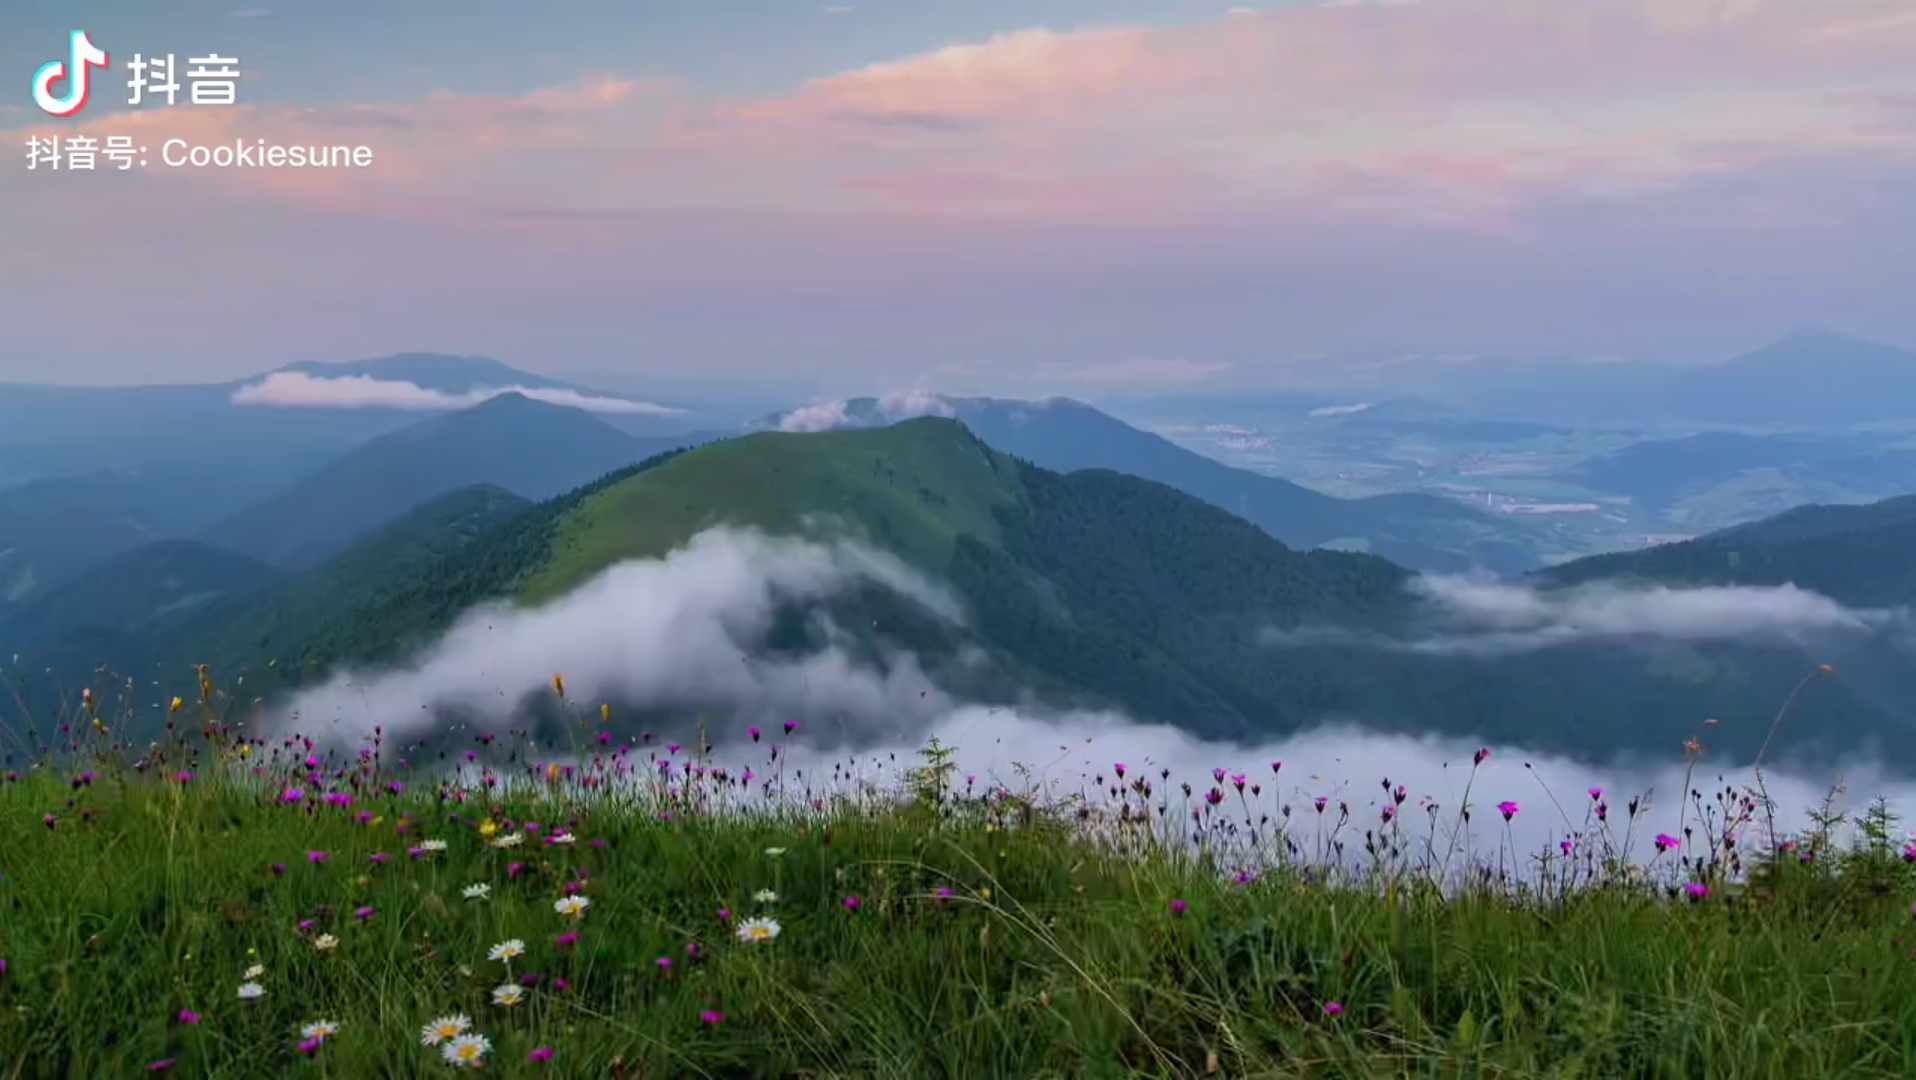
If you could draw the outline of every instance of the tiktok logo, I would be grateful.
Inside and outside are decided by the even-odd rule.
[[[46,112],[57,117],[71,116],[80,111],[86,103],[89,89],[88,67],[106,67],[109,62],[108,53],[94,46],[84,30],[71,32],[69,56],[68,60],[47,62],[37,70],[33,79],[33,94],[35,102]],[[63,78],[67,80],[65,95],[55,96],[52,92],[52,83]]]

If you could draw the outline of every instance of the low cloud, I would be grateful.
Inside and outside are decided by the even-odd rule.
[[[1374,403],[1364,402],[1348,405],[1319,407],[1309,411],[1308,416],[1315,418],[1333,417],[1361,413],[1374,408]]]
[[[959,605],[946,591],[894,560],[853,543],[771,538],[749,531],[713,530],[663,559],[619,564],[557,601],[529,610],[490,605],[473,610],[413,662],[387,671],[340,677],[296,698],[274,725],[345,743],[365,738],[380,724],[392,746],[424,736],[445,709],[496,733],[522,719],[527,699],[552,695],[552,674],[563,673],[569,698],[584,712],[607,700],[707,719],[717,762],[734,768],[787,769],[800,787],[895,783],[933,736],[956,749],[956,765],[980,785],[1041,786],[1055,796],[1087,795],[1108,806],[1117,764],[1152,783],[1169,825],[1186,819],[1215,781],[1213,770],[1247,774],[1249,816],[1283,820],[1306,855],[1327,842],[1345,805],[1351,817],[1337,837],[1361,851],[1364,830],[1379,828],[1388,785],[1406,787],[1405,828],[1418,836],[1435,826],[1440,850],[1453,839],[1484,857],[1508,841],[1527,854],[1584,829],[1599,786],[1620,838],[1631,798],[1646,796],[1634,825],[1639,857],[1658,830],[1679,836],[1686,763],[1680,760],[1599,767],[1497,746],[1471,780],[1475,741],[1381,735],[1344,725],[1248,743],[1206,741],[1169,726],[1138,724],[1116,713],[982,705],[954,698],[930,683],[915,657],[856,658],[837,643],[800,659],[768,659],[759,651],[782,603],[812,607],[861,585],[891,589],[945,620],[962,621]],[[1788,828],[1800,827],[1834,785],[1845,783],[1837,808],[1857,810],[1878,793],[1905,807],[1916,804],[1910,782],[1868,766],[1851,774],[1771,772],[1766,782]],[[776,732],[787,719],[803,722],[779,767],[745,735],[748,723]],[[1503,625],[1532,626],[1535,608],[1478,597],[1458,605]],[[1712,783],[1707,765],[1690,782],[1712,806],[1718,790],[1740,791],[1753,777],[1729,772]],[[1460,832],[1459,812],[1467,783],[1475,805],[1472,824]],[[1508,825],[1490,808],[1507,798],[1522,807]],[[619,712],[612,725],[619,742],[639,743]],[[1227,778],[1223,815],[1245,814]],[[1317,797],[1327,800],[1323,819],[1312,808]]]
[[[679,415],[684,411],[645,401],[584,394],[570,389],[520,386],[478,387],[457,394],[398,380],[386,380],[364,375],[317,377],[301,372],[276,372],[259,381],[237,388],[231,399],[235,405],[304,408],[390,408],[424,410],[462,410],[503,395],[517,394],[546,403],[608,414]]]
[[[852,427],[884,425],[925,416],[954,417],[957,412],[949,399],[940,394],[918,391],[886,395],[876,399],[869,410],[859,410],[854,407],[860,403],[849,399],[819,401],[787,412],[778,418],[778,430],[788,432],[820,432]]]
[[[1645,639],[1711,642],[1765,639],[1800,640],[1827,634],[1878,634],[1908,626],[1909,614],[1905,609],[1854,609],[1823,595],[1788,584],[1780,586],[1643,587],[1601,582],[1557,591],[1444,576],[1415,578],[1411,587],[1425,602],[1432,623],[1424,635],[1398,638],[1379,634],[1357,634],[1338,628],[1301,628],[1265,633],[1265,643],[1280,646],[1339,644],[1402,651],[1490,656],[1528,652],[1587,641]]]

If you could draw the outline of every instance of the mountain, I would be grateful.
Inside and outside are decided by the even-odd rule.
[[[512,367],[487,358],[411,353],[339,363],[301,362],[240,380],[200,384],[91,387],[0,383],[0,488],[29,480],[109,470],[182,478],[206,489],[208,497],[226,499],[221,513],[255,500],[361,442],[470,403],[459,398],[511,388],[606,400],[597,414],[619,430],[647,435],[687,431],[698,418],[691,412],[659,412],[642,403]],[[323,407],[312,380],[354,379],[358,385]],[[302,376],[306,384],[261,394],[275,376]]]
[[[1234,468],[1129,425],[1084,403],[1058,397],[1041,402],[925,396],[906,400],[866,398],[787,412],[760,422],[766,428],[840,429],[879,426],[917,412],[958,418],[988,444],[1051,470],[1107,469],[1163,483],[1245,518],[1294,548],[1338,547],[1365,550],[1415,570],[1446,572],[1486,569],[1499,574],[1519,573],[1539,565],[1526,523],[1491,516],[1440,496],[1402,494],[1341,500],[1279,478]]]
[[[60,639],[85,628],[135,626],[178,615],[223,597],[249,593],[280,578],[277,570],[250,557],[192,541],[162,540],[128,550],[0,614],[0,642],[11,643],[8,652],[30,649],[34,643]]]
[[[134,656],[168,679],[187,679],[186,662],[209,662],[249,687],[306,681],[342,664],[400,661],[475,603],[500,597],[530,604],[553,599],[621,560],[661,556],[715,525],[747,525],[781,535],[850,536],[895,554],[956,593],[965,617],[951,624],[876,586],[788,610],[757,649],[768,656],[838,645],[894,674],[915,673],[972,701],[1107,707],[1216,738],[1270,737],[1345,718],[1382,730],[1458,736],[1596,757],[1667,752],[1705,715],[1725,718],[1712,735],[1727,756],[1752,754],[1775,707],[1814,659],[1801,642],[1719,645],[1650,640],[1580,641],[1516,652],[1441,648],[1459,632],[1454,613],[1418,593],[1412,573],[1367,553],[1292,550],[1249,522],[1162,484],[1101,469],[1058,474],[995,450],[955,421],[929,417],[887,427],[816,434],[763,433],[657,456],[479,530],[444,553],[382,565],[362,559],[372,540],[318,569],[194,613],[190,619],[138,628],[145,642],[100,643],[90,655]],[[1900,737],[1912,718],[1891,692],[1903,683],[1833,683],[1804,701],[1780,744],[1801,758],[1879,744],[1890,757],[1914,757]],[[300,588],[302,606],[267,605],[265,597]],[[1840,748],[1817,736],[1840,719],[1847,734]],[[834,721],[887,723],[880,715]]]
[[[498,540],[511,535],[502,528],[528,512],[531,502],[500,488],[481,485],[448,492],[413,509],[339,555],[299,574],[284,575],[258,561],[202,544],[169,542],[137,549],[0,625],[0,652],[23,654],[31,671],[52,670],[54,677],[37,685],[42,701],[69,697],[72,687],[102,668],[116,673],[116,681],[138,672],[153,675],[154,699],[193,692],[193,664],[210,664],[226,678],[295,682],[325,655],[373,651],[368,635],[387,650],[407,643],[394,639],[391,618],[372,630],[357,621],[365,611],[390,611],[389,598],[428,579],[431,568],[487,538]],[[486,562],[484,555],[451,563],[472,574]],[[130,704],[144,708],[151,703],[141,697]]]
[[[1795,331],[1768,345],[1721,364],[1688,367],[1675,371],[1658,391],[1658,409],[1696,421],[1731,424],[1844,425],[1884,422],[1906,422],[1916,414],[1916,353],[1816,326]]]
[[[1543,571],[1541,579],[1553,585],[1578,585],[1600,580],[1646,580],[1675,585],[1797,585],[1856,608],[1879,609],[1916,603],[1916,496],[1904,496],[1865,505],[1799,507],[1767,519],[1717,532],[1689,541],[1583,559]]]
[[[190,489],[163,488],[128,474],[110,472],[53,480],[35,481],[0,490],[0,611],[31,598],[110,558],[152,541],[176,535],[197,523],[199,511],[195,495]]]
[[[1766,435],[1723,431],[1641,442],[1584,463],[1565,477],[1592,490],[1625,496],[1654,513],[1681,509],[1687,517],[1708,506],[1717,517],[1726,512],[1746,521],[1814,502],[1863,502],[1916,490],[1916,450],[1885,446],[1867,436]]]
[[[616,430],[585,411],[535,401],[515,393],[492,398],[472,408],[426,420],[362,444],[277,494],[206,528],[199,538],[292,571],[311,567],[415,507],[445,492],[478,484],[492,484],[530,499],[545,499],[679,443],[676,439],[646,440]]]

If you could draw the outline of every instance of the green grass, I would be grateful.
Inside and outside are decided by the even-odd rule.
[[[178,738],[144,774],[99,764],[91,782],[47,764],[0,784],[0,1076],[133,1076],[164,1060],[178,1076],[428,1076],[452,1070],[419,1036],[433,1017],[465,1013],[493,1045],[486,1071],[503,1076],[1030,1077],[1904,1077],[1916,1062],[1916,981],[1909,867],[1876,821],[1873,844],[1844,855],[1819,837],[1757,889],[1730,885],[1714,857],[1693,871],[1717,883],[1707,899],[1631,880],[1612,864],[1597,883],[1535,892],[1487,884],[1444,896],[1413,868],[1378,889],[1288,861],[1242,883],[1190,850],[1137,838],[1099,842],[1066,804],[917,773],[908,786],[775,812],[761,792],[781,768],[756,747],[761,777],[713,771],[665,790],[641,747],[621,797],[566,779],[526,784],[491,806],[477,772],[513,777],[504,742],[486,747],[460,803],[382,755],[329,760],[317,785],[297,759],[258,743],[230,767],[204,766],[190,783],[173,778],[194,747]],[[737,941],[737,921],[755,913],[777,918],[783,933],[767,945]],[[303,1025],[324,1020],[341,1027],[309,1054],[298,1050]],[[536,974],[521,1005],[495,1006],[494,987]],[[591,904],[577,920],[554,911],[570,882]],[[529,838],[512,849],[490,846],[486,821]],[[512,938],[527,950],[509,969],[487,950]],[[242,1003],[236,991],[253,964],[265,996]],[[358,791],[349,807],[320,802],[320,791]],[[412,857],[409,846],[442,839],[444,853]],[[570,846],[540,844],[558,826],[577,837]],[[306,788],[298,804],[276,797],[287,782]],[[1135,776],[1125,802],[1150,805]],[[474,883],[491,885],[488,900],[461,896]]]
[[[556,597],[620,559],[660,557],[703,530],[719,525],[754,526],[773,533],[797,533],[808,518],[825,515],[878,533],[869,539],[920,567],[943,568],[959,535],[996,545],[1000,526],[993,511],[1021,498],[1020,481],[1011,461],[980,443],[956,421],[928,417],[881,429],[806,434],[762,433],[703,446],[594,494],[564,518],[551,544],[551,560],[520,583],[519,596],[532,602]]]

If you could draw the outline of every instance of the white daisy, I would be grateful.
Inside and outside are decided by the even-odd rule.
[[[495,988],[492,994],[492,1000],[494,1004],[503,1007],[510,1007],[518,1004],[524,1000],[525,992],[523,987],[515,983],[506,983]]]
[[[561,898],[554,903],[554,910],[560,914],[581,917],[590,904],[589,899],[583,896],[574,895]]]
[[[314,939],[313,945],[316,950],[323,952],[330,952],[338,946],[338,939],[330,933],[320,935]]]
[[[753,917],[740,921],[736,933],[740,941],[753,944],[768,942],[776,938],[781,932],[780,924],[775,920],[762,917]]]
[[[768,857],[775,858],[781,857],[786,853],[787,849],[783,847],[770,847],[765,849],[765,853]]]
[[[557,845],[567,845],[575,843],[575,839],[574,835],[568,832],[554,833],[549,839],[550,843]]]
[[[491,885],[483,883],[477,883],[463,887],[462,894],[466,900],[484,900],[490,897]]]
[[[262,977],[265,973],[265,968],[260,965],[254,965],[247,968],[243,974],[243,980],[248,981],[253,981]]]
[[[488,954],[489,959],[508,963],[513,959],[523,955],[526,951],[524,942],[520,939],[510,939],[492,946]]]
[[[340,1026],[338,1022],[321,1020],[308,1024],[301,1029],[302,1038],[311,1041],[323,1041],[337,1034]]]
[[[432,1046],[463,1035],[470,1029],[471,1021],[468,1016],[461,1014],[453,1014],[434,1019],[422,1028],[421,1035],[423,1045]]]
[[[447,842],[441,839],[425,839],[419,843],[418,848],[424,853],[440,853],[447,850]]]
[[[264,993],[264,989],[258,982],[248,982],[241,983],[236,994],[241,1001],[249,1001],[256,1000],[262,997]]]
[[[445,1045],[442,1052],[445,1060],[454,1066],[471,1067],[479,1067],[491,1049],[491,1044],[485,1035],[473,1033],[459,1035]]]
[[[516,832],[500,836],[491,841],[491,846],[501,849],[515,847],[524,842],[524,833]]]
[[[778,894],[774,891],[770,889],[761,889],[755,894],[754,899],[761,904],[770,904],[775,903],[778,899]]]

